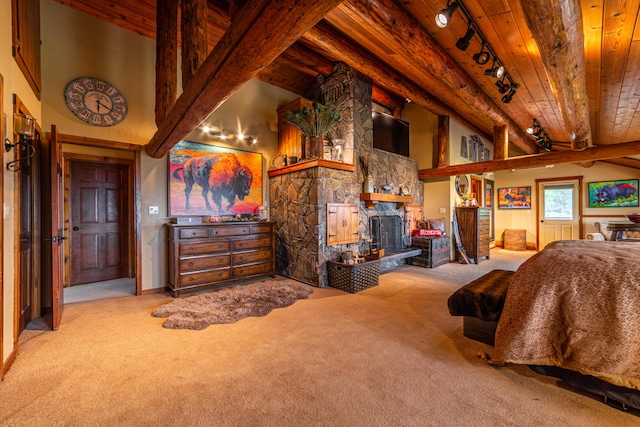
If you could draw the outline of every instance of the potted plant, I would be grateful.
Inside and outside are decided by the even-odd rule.
[[[323,158],[323,142],[325,137],[329,137],[329,133],[334,129],[340,119],[340,114],[336,107],[329,103],[323,104],[313,102],[311,106],[306,106],[299,110],[292,110],[288,112],[285,118],[286,121],[299,129],[305,137],[305,158]]]

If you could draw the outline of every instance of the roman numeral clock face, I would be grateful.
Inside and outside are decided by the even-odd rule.
[[[128,108],[126,100],[120,91],[110,83],[96,78],[87,77],[83,77],[70,82],[65,91],[66,102],[70,110],[81,120],[91,125],[107,127],[115,125],[120,123],[126,116]]]

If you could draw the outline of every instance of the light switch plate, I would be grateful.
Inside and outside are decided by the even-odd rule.
[[[441,214],[445,214],[446,212],[446,208],[443,207],[439,209],[439,213]]]
[[[150,215],[155,215],[159,214],[159,207],[157,206],[149,206],[149,207],[148,211]]]

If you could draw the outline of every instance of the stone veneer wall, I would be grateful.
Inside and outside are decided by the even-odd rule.
[[[349,68],[344,64],[340,63],[335,66],[333,74],[326,78],[320,76],[306,95],[323,103],[329,101],[341,109],[341,119],[336,137],[344,138],[346,153],[351,148],[356,171],[352,172],[322,167],[311,168],[270,178],[270,196],[271,220],[276,222],[276,273],[316,286],[324,287],[328,284],[326,262],[356,244],[361,253],[368,249],[367,243],[362,240],[351,245],[326,246],[327,203],[355,203],[360,205],[359,235],[369,235],[369,215],[400,215],[404,220],[404,210],[397,208],[395,203],[378,203],[374,209],[367,209],[360,199],[364,177],[359,158],[369,158],[369,167],[375,182],[381,187],[386,184],[392,187],[391,193],[398,194],[401,188],[407,188],[415,198],[415,204],[423,205],[423,184],[418,179],[417,162],[408,158],[373,148],[373,129],[370,79]]]

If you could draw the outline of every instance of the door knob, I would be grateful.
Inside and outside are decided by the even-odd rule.
[[[75,226],[71,229],[74,231],[76,231],[80,229],[79,227]]]

